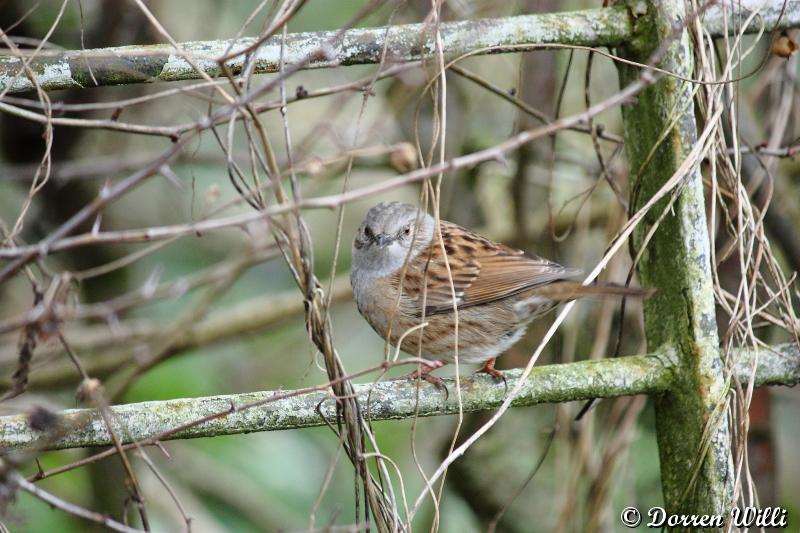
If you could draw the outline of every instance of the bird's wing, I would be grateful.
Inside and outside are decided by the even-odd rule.
[[[492,241],[454,224],[441,221],[441,240],[434,238],[429,248],[410,261],[406,268],[402,292],[406,304],[412,307],[414,313],[420,314],[424,305],[425,315],[453,311],[453,295],[458,308],[473,306],[496,301],[534,287],[580,274],[578,270],[566,268],[558,264],[539,257],[526,255],[521,251]]]

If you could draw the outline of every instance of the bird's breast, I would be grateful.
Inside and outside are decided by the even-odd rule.
[[[355,302],[360,313],[379,335],[385,336],[389,328],[390,319],[393,315],[397,317],[400,312],[397,299],[398,294],[391,281],[390,276],[380,278],[366,277],[351,280],[353,288]]]

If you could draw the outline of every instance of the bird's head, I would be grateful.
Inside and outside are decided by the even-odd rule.
[[[354,238],[352,252],[352,269],[376,277],[381,277],[396,271],[401,268],[407,259],[415,256],[418,252],[429,244],[433,234],[434,218],[414,206],[398,202],[382,202],[369,209]]]

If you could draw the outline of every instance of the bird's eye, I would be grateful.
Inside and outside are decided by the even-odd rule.
[[[406,226],[403,231],[404,235],[410,235],[411,231],[411,227],[410,226]]]
[[[374,236],[374,234],[370,227],[368,226],[367,225],[364,229],[364,233],[365,237],[371,240]]]

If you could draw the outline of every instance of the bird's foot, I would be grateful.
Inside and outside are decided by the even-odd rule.
[[[431,374],[432,371],[445,366],[446,362],[435,360],[422,360],[418,368],[410,373],[399,377],[396,379],[420,379],[432,384],[445,393],[445,399],[449,399],[449,392],[443,380],[440,378]]]
[[[491,358],[485,362],[483,366],[475,372],[476,374],[483,373],[487,374],[491,376],[497,380],[502,380],[507,393],[507,381],[503,373],[493,367],[497,358]]]

